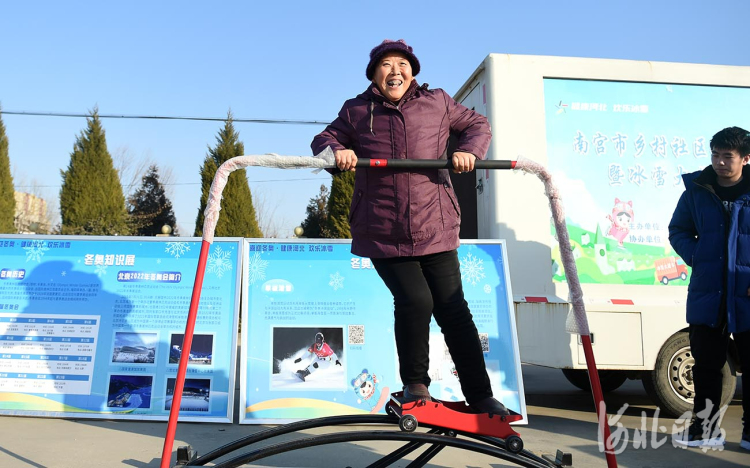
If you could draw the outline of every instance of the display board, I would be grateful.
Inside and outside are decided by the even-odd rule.
[[[195,239],[147,237],[0,236],[0,414],[86,418],[167,420],[169,414],[201,243]],[[181,405],[180,419],[186,421],[231,422],[232,418],[242,241],[238,239],[219,239],[211,245]]]
[[[673,250],[668,239],[668,225],[678,200],[685,188],[681,175],[702,169],[711,164],[710,138],[721,129],[732,126],[750,127],[746,110],[750,104],[750,88],[718,86],[544,78],[544,92],[548,166],[566,201],[566,220],[581,283],[687,286],[691,270]],[[553,249],[553,279],[558,282],[565,281],[558,248]]]
[[[384,406],[391,393],[401,389],[393,328],[393,299],[374,269],[370,260],[351,255],[349,242],[293,239],[274,241],[246,240],[243,284],[240,422],[247,424],[283,423],[303,419],[346,414],[384,413]],[[505,250],[502,242],[468,241],[458,251],[466,298],[477,326],[495,396],[526,419],[521,370]],[[464,400],[453,364],[439,328],[433,319],[430,332],[430,392],[436,398],[452,401]],[[327,347],[322,359],[309,351],[319,335]]]

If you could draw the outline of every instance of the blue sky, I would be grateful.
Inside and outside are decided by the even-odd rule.
[[[101,114],[224,117],[230,108],[236,117],[332,121],[344,101],[364,90],[367,84],[364,73],[370,49],[385,38],[403,38],[413,46],[423,68],[417,79],[454,94],[489,53],[574,56],[750,66],[747,34],[750,3],[744,0],[688,1],[548,1],[482,2],[401,2],[389,3],[328,1],[306,2],[141,2],[5,2],[0,17],[0,103],[5,111],[85,113],[97,105]],[[135,159],[150,157],[163,171],[172,168],[171,195],[181,233],[192,235],[200,197],[199,168],[222,123],[218,122],[103,119],[110,153],[126,153]],[[17,189],[27,191],[33,182],[44,197],[56,200],[61,186],[60,171],[66,169],[76,136],[86,126],[83,118],[2,115],[10,145],[10,157]],[[306,205],[322,184],[330,185],[330,176],[303,170],[251,169],[247,173],[253,193],[263,197],[268,212],[272,212],[280,237],[287,237],[304,218]],[[323,126],[237,123],[246,154],[309,155],[309,141]]]

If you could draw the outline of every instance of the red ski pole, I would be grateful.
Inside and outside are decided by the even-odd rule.
[[[549,200],[562,261],[569,288],[573,310],[566,326],[570,332],[581,336],[593,395],[595,400],[596,412],[600,423],[601,436],[604,443],[605,453],[608,468],[617,468],[617,463],[612,444],[602,391],[590,338],[590,333],[583,300],[583,295],[566,225],[563,204],[557,188],[553,182],[551,174],[542,165],[526,159],[518,160],[514,168],[536,175],[544,184],[547,196]]]
[[[174,441],[184,385],[187,366],[189,359],[197,314],[210,244],[211,243],[203,239],[200,253],[187,321],[184,336],[172,400],[168,425],[163,450],[160,468],[169,468],[171,459],[172,447]]]
[[[204,215],[203,237],[186,325],[181,353],[166,433],[163,448],[160,468],[169,468],[176,431],[186,372],[189,358],[208,254],[214,235],[219,216],[221,195],[231,172],[250,166],[256,166],[286,168],[321,168],[332,167],[326,157],[305,157],[281,156],[272,154],[253,156],[241,156],[230,159],[221,165],[217,171],[211,186]]]

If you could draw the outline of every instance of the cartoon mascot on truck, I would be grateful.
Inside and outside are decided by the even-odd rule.
[[[634,214],[632,201],[624,202],[615,197],[615,204],[611,214],[606,217],[611,222],[611,226],[608,232],[608,235],[616,239],[618,242],[619,247],[623,247],[623,242],[630,231],[630,226],[632,222]]]

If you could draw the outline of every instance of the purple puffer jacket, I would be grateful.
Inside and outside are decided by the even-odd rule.
[[[440,89],[430,90],[413,82],[397,106],[385,99],[374,84],[363,93],[345,102],[337,119],[312,140],[311,148],[316,155],[328,146],[333,150],[352,149],[359,158],[388,159],[446,159],[449,134],[453,132],[459,136],[457,150],[472,153],[478,158],[484,158],[491,140],[490,125],[485,117],[454,101],[447,93]],[[363,257],[382,258],[425,255],[457,249],[459,242],[460,210],[447,169],[435,170],[413,170],[408,172],[377,168],[357,170],[349,219],[352,236],[352,253]]]

